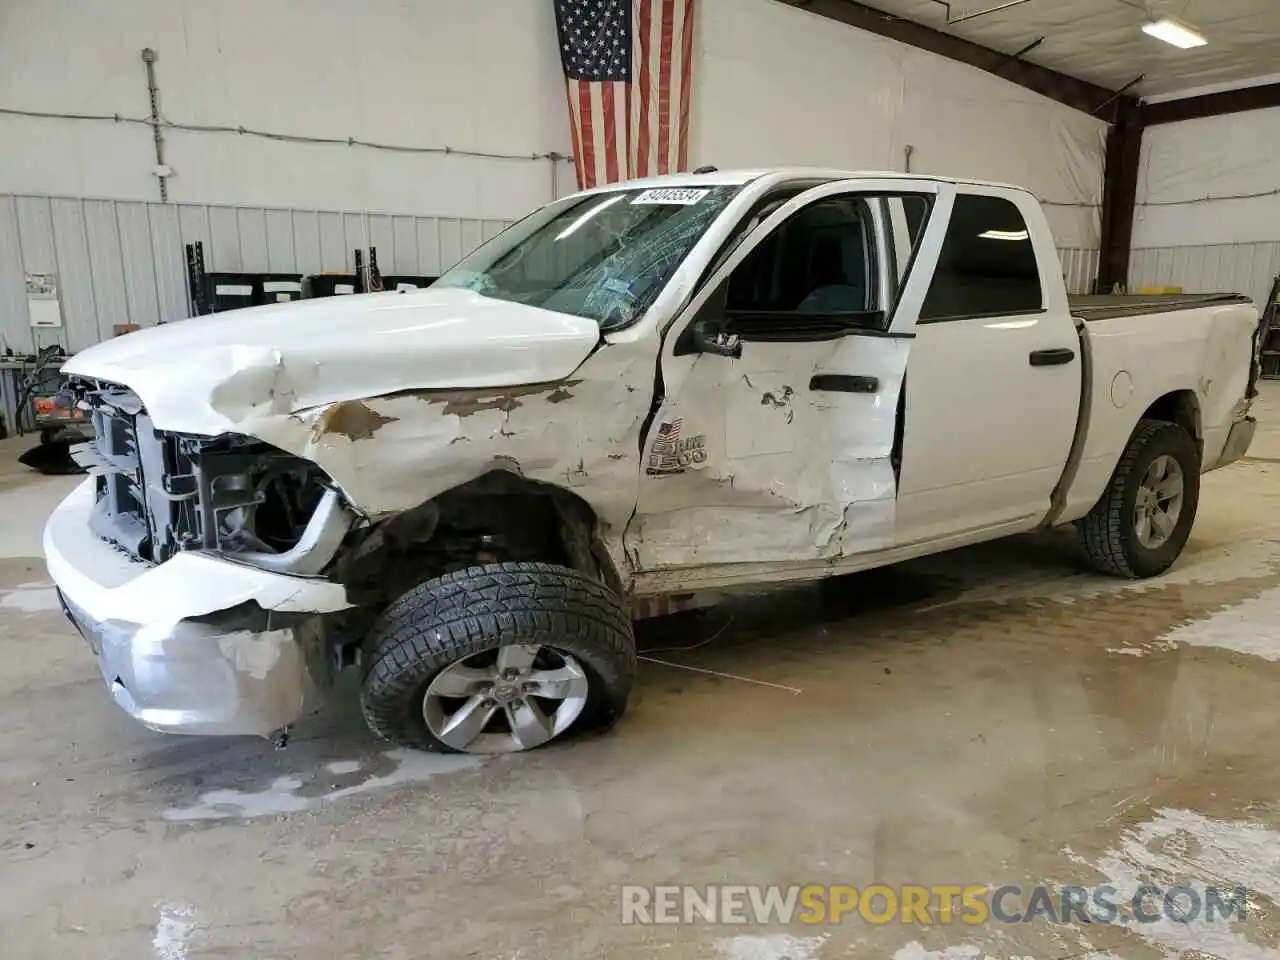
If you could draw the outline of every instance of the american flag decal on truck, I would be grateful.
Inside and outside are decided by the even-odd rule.
[[[688,466],[706,462],[705,437],[701,435],[682,439],[682,417],[669,422],[660,423],[651,446],[646,472],[651,475],[672,474],[682,473]]]

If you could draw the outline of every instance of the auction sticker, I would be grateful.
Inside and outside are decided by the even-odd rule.
[[[631,201],[632,205],[693,205],[698,203],[711,192],[705,189],[668,188],[659,188],[645,191]]]

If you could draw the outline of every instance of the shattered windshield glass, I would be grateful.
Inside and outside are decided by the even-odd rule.
[[[639,189],[603,193],[550,205],[521,221],[471,254],[434,283],[434,287],[469,289],[489,297],[595,319],[603,330],[617,330],[637,320],[661,291],[692,247],[741,187],[734,186]]]

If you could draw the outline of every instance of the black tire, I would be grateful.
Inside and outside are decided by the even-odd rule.
[[[1189,537],[1197,513],[1200,484],[1200,456],[1197,443],[1183,427],[1169,422],[1143,419],[1139,422],[1100,500],[1078,526],[1080,541],[1092,566],[1100,572],[1130,579],[1154,577],[1169,569],[1181,553]],[[1139,486],[1149,467],[1156,458],[1165,455],[1172,456],[1183,472],[1184,503],[1173,533],[1165,543],[1155,549],[1141,544],[1133,519]]]
[[[636,667],[636,651],[631,617],[621,598],[605,585],[575,570],[545,563],[513,562],[472,567],[427,581],[406,592],[382,613],[366,639],[361,702],[364,718],[375,734],[397,745],[437,752],[457,752],[431,734],[421,708],[427,688],[439,672],[459,660],[509,644],[537,643],[572,655],[583,666],[590,683],[584,710],[564,736],[584,729],[610,727],[625,711]]]

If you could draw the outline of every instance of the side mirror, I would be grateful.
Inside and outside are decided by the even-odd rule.
[[[693,325],[694,345],[697,351],[723,357],[736,359],[742,356],[743,349],[740,337],[734,334],[726,332],[720,324],[707,320],[700,320]]]

